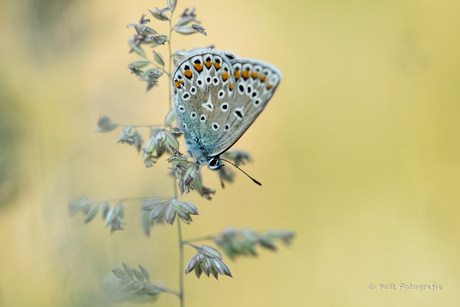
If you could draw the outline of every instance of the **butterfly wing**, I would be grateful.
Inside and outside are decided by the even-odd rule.
[[[281,72],[272,65],[264,62],[250,59],[241,59],[237,58],[230,61],[232,66],[233,77],[235,81],[233,91],[223,126],[223,131],[213,145],[213,150],[209,152],[209,156],[217,156],[228,150],[244,133],[255,120],[267,105],[274,93],[282,77]]]
[[[205,149],[214,151],[216,142],[225,133],[224,128],[224,124],[227,119],[234,90],[229,89],[234,87],[235,82],[230,61],[224,53],[218,50],[204,49],[190,55],[176,66],[172,78],[174,90],[174,98],[176,111],[187,139],[193,139],[198,138]],[[202,153],[207,156],[208,152]]]

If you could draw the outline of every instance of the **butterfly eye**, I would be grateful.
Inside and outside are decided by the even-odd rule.
[[[220,168],[220,164],[218,158],[214,158],[214,157],[210,159],[208,163],[208,167],[213,170],[218,169]]]

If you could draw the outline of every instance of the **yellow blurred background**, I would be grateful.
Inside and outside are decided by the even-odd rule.
[[[272,102],[234,148],[248,150],[256,162],[243,168],[264,184],[260,188],[238,173],[236,182],[221,190],[217,176],[206,169],[205,185],[218,190],[211,203],[192,193],[181,198],[197,205],[201,215],[183,229],[185,239],[219,232],[228,226],[261,230],[274,228],[295,230],[296,238],[289,248],[281,246],[276,253],[261,250],[258,258],[239,258],[235,263],[224,257],[235,279],[222,277],[218,280],[185,276],[186,306],[458,306],[460,302],[460,180],[460,35],[460,1],[246,1],[178,1],[178,12],[194,5],[208,35],[173,36],[174,49],[213,45],[218,49],[231,50],[240,56],[271,62],[283,72],[283,80]],[[160,87],[145,94],[145,85],[132,76],[125,65],[139,57],[128,53],[127,39],[134,32],[125,26],[139,20],[141,14],[166,4],[162,1],[9,0],[0,2],[0,306],[111,306],[100,292],[100,282],[123,261],[132,266],[142,264],[167,287],[178,289],[177,227],[155,226],[149,239],[144,236],[138,222],[139,205],[126,205],[126,230],[111,235],[99,218],[84,226],[82,216],[68,217],[67,202],[82,194],[100,200],[136,196],[172,195],[171,180],[164,180],[167,164],[163,160],[147,170],[133,147],[115,144],[120,130],[107,134],[92,133],[99,115],[105,115],[122,124],[161,124],[167,111],[167,80],[160,79]],[[443,287],[442,291],[368,290],[368,284],[429,285],[434,282]],[[178,306],[177,297],[162,293],[157,306]],[[165,34],[167,24],[155,21],[148,25]],[[194,253],[186,249],[186,260]]]

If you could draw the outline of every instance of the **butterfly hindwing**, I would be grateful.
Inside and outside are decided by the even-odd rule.
[[[273,66],[267,63],[250,59],[241,59],[237,58],[230,61],[232,66],[233,76],[235,81],[233,89],[233,93],[229,107],[228,114],[223,127],[224,132],[214,145],[214,150],[209,156],[216,156],[221,154],[230,148],[244,133],[264,109],[273,95],[282,77],[280,71]]]

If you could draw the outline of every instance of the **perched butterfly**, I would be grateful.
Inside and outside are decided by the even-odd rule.
[[[188,150],[192,156],[202,165],[207,164],[210,169],[215,170],[222,168],[220,155],[227,151],[247,130],[263,110],[273,95],[282,77],[281,72],[270,64],[260,61],[235,57],[233,53],[220,51],[212,49],[203,49],[189,54],[175,67],[172,77],[175,107]]]

